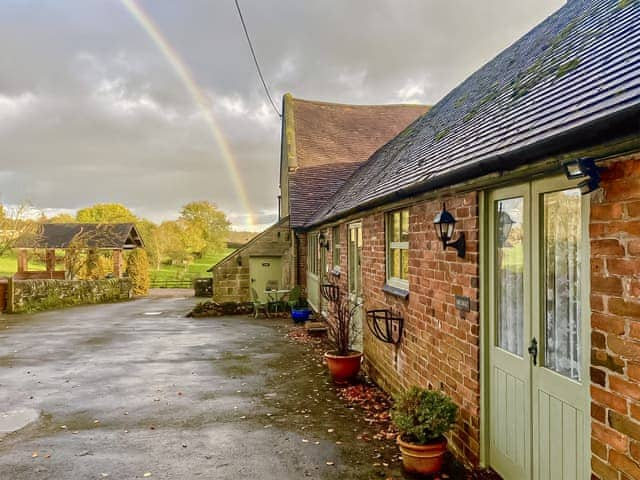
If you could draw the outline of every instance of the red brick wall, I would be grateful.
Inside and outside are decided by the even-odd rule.
[[[364,327],[365,368],[371,377],[388,391],[397,392],[412,385],[441,389],[453,398],[460,408],[460,419],[458,427],[451,435],[451,447],[467,462],[477,464],[479,456],[479,401],[480,395],[479,372],[479,316],[478,211],[477,194],[445,199],[447,208],[457,220],[457,231],[464,231],[467,239],[467,253],[464,259],[458,258],[455,249],[443,250],[441,242],[436,239],[433,220],[442,207],[442,200],[422,202],[410,208],[409,259],[409,296],[407,300],[382,292],[386,279],[385,242],[385,213],[377,213],[363,217],[363,249],[362,268],[364,309],[392,308],[404,317],[404,335],[399,346],[381,343]],[[346,290],[347,270],[347,227],[345,223],[341,227],[342,258],[340,284]],[[455,294],[471,297],[472,312],[462,313],[455,308]]]
[[[610,162],[602,173],[603,195],[594,195],[591,208],[590,234],[591,238],[591,328],[591,332],[592,466],[595,477],[604,480],[640,479],[640,154]]]

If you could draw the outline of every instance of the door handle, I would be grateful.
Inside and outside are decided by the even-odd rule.
[[[255,278],[251,278],[251,282],[253,283],[257,280]]]
[[[528,348],[528,352],[531,356],[533,361],[533,365],[536,366],[537,364],[538,347],[538,343],[535,337],[531,340],[530,346]]]

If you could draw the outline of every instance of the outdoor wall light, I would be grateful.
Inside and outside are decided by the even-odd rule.
[[[510,215],[506,212],[501,210],[498,212],[497,227],[497,239],[499,247],[503,247],[505,246],[514,222]]]
[[[599,170],[593,158],[582,158],[567,163],[563,165],[566,176],[569,180],[588,177],[585,181],[581,182],[578,187],[583,195],[587,194],[599,188],[600,176]]]
[[[455,225],[456,221],[452,214],[447,211],[444,202],[443,204],[443,208],[434,219],[434,223],[437,237],[443,243],[443,248],[452,247],[457,250],[458,257],[463,258],[465,257],[466,249],[465,236],[463,232],[460,233],[459,238],[454,242],[450,242],[455,232]]]
[[[242,265],[242,258],[239,254],[236,258],[236,260],[237,266],[241,267]]]
[[[329,250],[329,244],[328,240],[325,235],[323,231],[319,235],[318,239],[318,243],[320,247]]]

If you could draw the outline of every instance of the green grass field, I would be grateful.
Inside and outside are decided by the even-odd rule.
[[[159,282],[175,280],[191,280],[198,277],[208,277],[212,275],[206,271],[212,266],[235,250],[232,249],[226,249],[216,254],[205,256],[188,265],[186,271],[184,267],[177,265],[161,265],[160,270],[150,270],[152,282]]]
[[[17,269],[17,260],[16,256],[14,252],[11,251],[6,253],[2,256],[0,256],[0,277],[12,276],[16,273]],[[44,263],[36,261],[30,260],[29,263],[29,269],[37,271],[44,271],[45,267]]]
[[[206,271],[217,262],[231,253],[234,249],[226,249],[220,252],[197,259],[186,268],[176,265],[161,265],[160,270],[151,269],[150,273],[152,281],[191,280],[198,277],[206,277],[212,275]],[[0,276],[12,276],[17,271],[17,260],[14,252],[9,252],[0,257]],[[44,263],[31,260],[29,262],[29,270],[37,270],[44,271],[45,267]]]

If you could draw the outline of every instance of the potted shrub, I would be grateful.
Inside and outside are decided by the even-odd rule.
[[[439,391],[423,389],[414,386],[396,398],[391,413],[392,420],[399,431],[397,441],[402,455],[403,465],[406,471],[420,474],[434,474],[442,469],[443,457],[447,449],[447,441],[444,436],[455,424],[458,411],[457,405],[446,395]]]
[[[353,305],[347,300],[343,299],[339,293],[330,294],[330,290],[323,286],[323,296],[329,300],[333,305],[333,320],[328,322],[327,326],[329,335],[329,340],[334,348],[324,354],[332,378],[334,382],[339,383],[347,382],[353,379],[359,372],[362,359],[362,352],[351,349],[356,336],[353,326],[353,316],[359,305]]]

